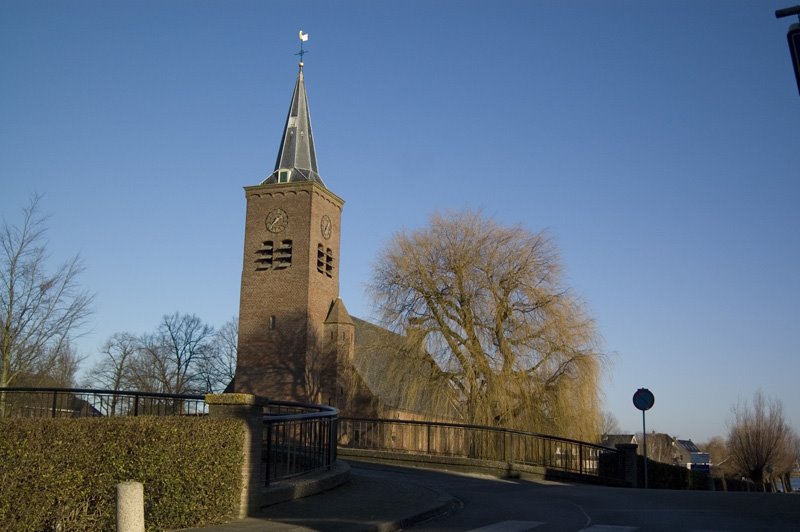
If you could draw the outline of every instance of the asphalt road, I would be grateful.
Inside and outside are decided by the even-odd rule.
[[[448,493],[460,499],[464,505],[449,514],[411,527],[416,531],[459,531],[478,530],[482,532],[563,531],[592,531],[613,532],[636,531],[800,531],[800,495],[790,494],[735,493],[663,490],[642,490],[523,480],[502,480],[487,476],[453,474],[444,472],[396,467],[350,460],[354,473],[380,479],[395,480]]]

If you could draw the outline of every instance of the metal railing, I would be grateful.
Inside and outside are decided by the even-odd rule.
[[[145,416],[203,415],[208,413],[203,395],[156,393],[90,389],[9,387],[0,389],[0,417],[88,417]]]
[[[263,460],[266,465],[265,480],[266,484],[329,468],[337,461],[336,442],[338,416],[338,410],[329,406],[283,401],[271,401],[265,408],[262,448]]]
[[[203,395],[154,393],[89,389],[0,387],[0,417],[59,418],[137,416],[192,416],[207,415],[208,408]],[[329,406],[283,401],[268,401],[263,408],[263,428],[261,432],[263,472],[266,484],[330,468],[337,460],[336,445],[338,410]]]
[[[381,451],[404,454],[416,454],[471,459],[529,466],[538,466],[591,476],[614,478],[621,478],[619,451],[591,443],[518,430],[482,426],[405,420],[353,418],[343,418],[339,420],[339,446],[345,448]]]

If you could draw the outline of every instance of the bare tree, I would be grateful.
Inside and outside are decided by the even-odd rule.
[[[600,423],[600,436],[611,434],[617,434],[621,432],[621,430],[618,419],[616,417],[612,412],[603,410],[601,413]]]
[[[47,270],[48,256],[46,250],[46,218],[38,214],[39,196],[34,196],[23,210],[23,216],[21,225],[13,225],[4,220],[0,235],[0,388],[12,385],[19,377],[40,367],[47,358],[64,354],[70,338],[83,324],[91,312],[92,295],[78,286],[78,278],[84,267],[77,255],[51,271]]]
[[[87,374],[86,382],[92,385],[118,390],[127,389],[139,391],[182,394],[187,393],[218,391],[225,388],[235,372],[236,356],[237,325],[235,318],[227,323],[217,332],[195,315],[177,313],[164,315],[156,331],[136,336],[129,333],[116,333],[109,338],[101,349],[101,358]]]
[[[735,472],[732,467],[732,463],[726,440],[719,436],[714,436],[707,442],[697,445],[701,450],[709,454],[709,460],[711,464],[711,471],[714,476],[732,476]]]
[[[461,212],[449,215],[434,215],[424,230],[398,233],[376,263],[371,290],[387,326],[399,333],[421,335],[425,350],[433,357],[451,389],[462,419],[470,423],[510,426],[594,439],[599,430],[598,379],[602,358],[597,346],[599,341],[593,322],[585,313],[580,302],[561,284],[559,259],[555,247],[543,233],[532,233],[521,227],[505,227],[474,212]]]
[[[733,415],[728,434],[728,448],[734,466],[738,472],[758,484],[762,484],[772,477],[780,476],[791,470],[793,461],[791,455],[797,456],[796,444],[797,436],[784,419],[782,402],[775,400],[768,400],[760,390],[753,396],[752,405],[740,402],[733,410]]]
[[[155,364],[162,391],[172,393],[188,393],[204,391],[200,368],[203,362],[211,353],[214,330],[195,315],[177,313],[163,316],[157,332],[151,340],[145,343],[150,362]]]
[[[200,375],[204,383],[205,391],[210,392],[220,392],[226,389],[233,379],[236,371],[238,338],[238,319],[234,317],[216,331],[212,339],[210,348],[200,363]]]
[[[88,373],[86,379],[88,384],[106,389],[117,390],[123,390],[131,388],[131,370],[141,347],[140,339],[128,332],[114,333],[105,343],[100,351],[102,357]]]
[[[649,460],[667,464],[675,464],[678,458],[675,446],[675,438],[665,433],[660,433],[653,431],[647,434],[646,442],[647,444],[647,456]],[[639,445],[637,449],[637,454],[644,455],[644,434],[639,431],[636,435]]]

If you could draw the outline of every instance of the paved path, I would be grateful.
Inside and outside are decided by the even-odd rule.
[[[541,481],[503,480],[483,475],[462,475],[443,472],[348,461],[352,468],[350,482],[329,492],[269,507],[262,517],[243,520],[201,530],[208,532],[305,531],[384,531],[404,529],[433,532],[471,531],[475,532],[574,531],[592,532],[685,531],[693,532],[800,531],[800,495],[624,489]]]
[[[462,501],[463,506],[445,516],[416,524],[412,530],[431,532],[460,531],[548,532],[553,531],[622,532],[642,531],[733,532],[760,531],[800,531],[800,495],[788,494],[738,493],[618,488],[542,481],[504,480],[485,476],[447,474],[435,471],[417,471],[382,465],[353,463],[353,470],[362,473],[369,469],[371,475],[390,481],[415,482],[450,494]]]
[[[458,500],[433,488],[410,482],[406,479],[393,480],[377,476],[370,470],[353,469],[349,482],[328,492],[268,507],[260,517],[244,519],[213,527],[192,530],[207,532],[306,531],[392,531],[407,528],[413,524],[450,511],[461,504]]]

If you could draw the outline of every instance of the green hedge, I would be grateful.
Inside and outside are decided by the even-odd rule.
[[[113,530],[115,526],[116,483],[133,480],[144,484],[146,526],[148,530],[174,529],[218,523],[232,517],[241,492],[241,475],[244,426],[238,420],[168,417],[138,417],[132,418],[36,419],[0,419],[0,522],[5,530],[33,531],[46,530]]]
[[[711,481],[707,473],[696,471],[692,471],[685,467],[667,464],[651,460],[648,460],[648,487],[658,489],[673,489],[710,490],[712,485]],[[644,486],[644,458],[639,454],[638,461],[639,486]]]

